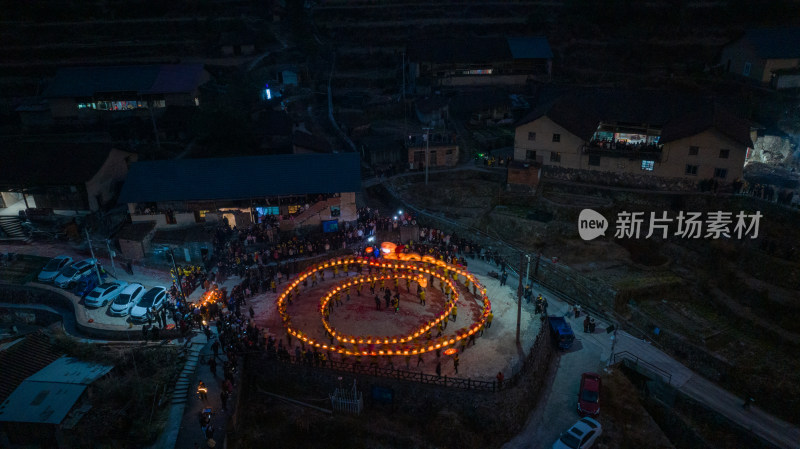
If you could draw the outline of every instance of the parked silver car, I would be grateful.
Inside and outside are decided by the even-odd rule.
[[[37,278],[38,282],[53,282],[60,272],[71,263],[73,259],[69,256],[61,255],[50,260],[40,272]]]
[[[156,286],[147,291],[131,310],[130,315],[131,321],[140,322],[146,321],[149,313],[155,313],[165,306],[167,299],[167,291],[165,287],[160,286]]]
[[[96,259],[87,259],[76,262],[69,266],[63,269],[55,279],[54,284],[61,288],[70,288],[74,286],[75,282],[88,272],[93,269],[96,263]]]
[[[591,448],[595,441],[602,433],[602,427],[600,423],[594,419],[586,417],[576,422],[573,426],[561,435],[552,446],[553,449],[586,449]]]
[[[132,283],[127,285],[111,304],[109,308],[109,314],[113,316],[127,316],[131,310],[144,294],[146,290],[142,284],[136,283]]]
[[[102,307],[106,305],[117,298],[123,290],[129,283],[122,281],[113,281],[104,283],[96,287],[90,292],[86,296],[84,300],[84,305],[87,307]]]

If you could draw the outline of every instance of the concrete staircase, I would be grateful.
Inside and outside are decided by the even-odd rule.
[[[22,222],[21,218],[17,216],[0,216],[0,240],[7,241],[19,241],[26,242],[30,240],[26,234],[21,224]]]
[[[206,343],[193,342],[188,348],[188,356],[184,368],[177,381],[172,396],[172,405],[183,405],[187,402],[189,392],[194,388],[194,375],[198,365],[199,361],[200,352]]]
[[[314,203],[310,207],[294,217],[294,219],[284,220],[281,225],[281,230],[290,230],[303,225],[310,219],[317,216],[319,213],[333,205],[338,203],[338,198],[329,198],[329,199]]]

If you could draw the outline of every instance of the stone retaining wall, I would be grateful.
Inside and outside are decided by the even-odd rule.
[[[62,292],[28,285],[23,286],[8,284],[0,284],[0,302],[3,302],[22,305],[29,304],[46,305],[73,313],[75,320],[76,329],[82,336],[96,339],[134,341],[141,339],[142,333],[140,329],[133,330],[109,328],[89,322],[84,309],[75,305],[74,301]],[[174,339],[180,337],[177,329],[163,330],[160,335],[160,339]]]
[[[544,178],[549,178],[564,181],[576,182],[609,186],[666,191],[698,191],[698,183],[694,180],[679,178],[666,178],[662,177],[636,174],[565,168],[547,165],[542,168]]]
[[[499,444],[509,439],[522,429],[532,408],[538,403],[543,389],[552,371],[556,369],[556,351],[547,327],[543,325],[518,375],[507,381],[499,392],[464,390],[404,380],[343,372],[303,365],[280,362],[262,357],[248,362],[250,385],[278,386],[289,382],[301,384],[319,393],[332,392],[339,386],[351,386],[354,379],[364,396],[365,409],[370,413],[370,409],[379,411],[384,406],[372,400],[370,393],[373,387],[390,388],[394,394],[394,410],[401,410],[404,414],[417,416],[420,422],[429,422],[437,417],[440,411],[455,413],[463,423],[482,429],[481,434],[492,435],[492,440]],[[478,345],[468,350],[480,351],[482,346]]]

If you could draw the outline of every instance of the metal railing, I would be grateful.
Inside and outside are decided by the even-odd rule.
[[[613,354],[611,358],[613,364],[621,363],[632,364],[630,367],[636,370],[640,366],[649,371],[653,374],[658,376],[669,385],[671,385],[672,374],[671,373],[652,364],[627,351],[621,351]]]
[[[352,363],[341,361],[328,360],[323,362],[309,362],[291,357],[287,363],[320,369],[329,369],[334,371],[378,377],[383,377],[432,385],[467,390],[496,392],[498,389],[495,381],[488,381],[465,378],[450,377],[445,375],[441,376],[414,371],[410,371],[381,366],[373,362],[366,363],[356,362]],[[274,358],[272,360],[282,361]]]

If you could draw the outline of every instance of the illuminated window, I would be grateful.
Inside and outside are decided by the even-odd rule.
[[[300,205],[292,205],[288,206],[288,213],[290,214],[294,214],[301,210],[302,206]]]

